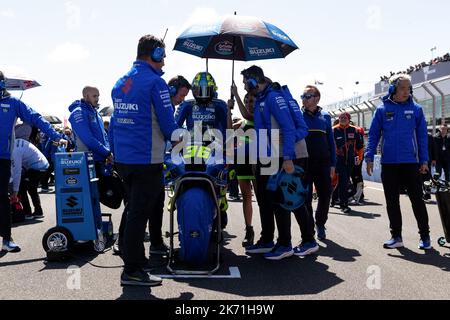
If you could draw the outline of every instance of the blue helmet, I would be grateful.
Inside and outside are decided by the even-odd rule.
[[[218,88],[214,79],[210,73],[206,72],[199,72],[195,77],[192,83],[192,91],[193,95],[196,100],[207,101],[211,101],[214,97],[215,99]]]
[[[266,189],[275,193],[274,198],[274,202],[280,205],[284,209],[291,211],[296,210],[304,204],[308,193],[308,187],[304,178],[305,172],[300,166],[295,166],[295,172],[292,174],[288,174],[284,171],[281,171],[269,178]]]

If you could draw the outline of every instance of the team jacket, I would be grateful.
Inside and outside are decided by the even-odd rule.
[[[334,137],[336,146],[336,150],[337,166],[355,166],[355,158],[358,157],[362,160],[363,154],[363,148],[364,146],[359,132],[357,127],[350,125],[345,127],[338,125],[333,127]]]
[[[104,161],[110,153],[110,149],[107,135],[104,129],[103,121],[100,115],[92,105],[82,100],[73,102],[69,109],[70,113],[69,122],[70,122],[74,133],[75,143],[76,147],[75,148],[76,151],[93,151],[94,161]]]
[[[13,130],[16,123],[17,118],[19,118],[24,122],[37,127],[54,141],[59,141],[62,137],[62,135],[58,134],[52,127],[40,114],[36,112],[20,100],[14,97],[8,96],[0,98],[0,159],[6,159],[10,161],[14,138]]]
[[[373,161],[379,143],[382,136],[382,142],[381,146],[382,152],[382,156],[381,163],[386,164],[418,163],[423,164],[428,163],[428,149],[427,126],[423,112],[422,107],[414,102],[411,97],[405,104],[396,103],[387,96],[383,98],[383,104],[377,108],[370,128],[368,144],[365,156],[366,161]]]
[[[330,115],[322,110],[319,106],[314,113],[307,111],[304,107],[302,110],[304,119],[308,128],[309,133],[306,139],[308,150],[312,163],[322,165],[327,165],[331,167],[336,167],[336,149],[333,130],[331,123],[332,123]]]
[[[173,109],[167,84],[161,77],[163,73],[152,68],[147,62],[138,60],[133,65],[131,70],[117,82],[112,91],[112,98],[114,105],[113,119],[110,124],[112,131],[113,146],[116,162],[124,164],[158,164],[163,162],[166,141],[170,141],[172,134],[178,127],[174,120]]]
[[[289,102],[286,99],[280,90],[274,90],[270,84],[265,90],[257,94],[254,109],[254,120],[255,128],[258,134],[258,148],[267,148],[267,155],[272,157],[276,155],[271,148],[272,135],[270,130],[275,129],[280,129],[279,141],[274,141],[274,147],[279,148],[279,153],[278,157],[282,157],[285,160],[293,160],[297,158],[295,147],[297,141],[297,134],[295,124],[291,114]],[[263,129],[267,130],[268,140],[262,139],[261,132]]]

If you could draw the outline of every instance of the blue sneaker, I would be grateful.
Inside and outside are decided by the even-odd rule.
[[[317,225],[316,227],[317,231],[317,236],[319,240],[325,240],[326,238],[326,230],[325,226],[321,226]]]
[[[271,252],[275,245],[273,241],[269,243],[264,243],[260,240],[255,244],[251,246],[247,247],[246,248],[246,253],[249,254],[262,254]]]
[[[400,248],[404,247],[404,245],[401,237],[395,237],[385,242],[383,246],[386,249],[391,249]]]
[[[419,242],[419,249],[424,250],[428,250],[432,249],[431,240],[429,237],[425,239],[421,239]]]
[[[312,241],[312,242],[301,243],[301,244],[293,249],[294,253],[294,255],[302,257],[315,253],[319,250],[319,246],[316,241]]]
[[[277,244],[270,252],[264,254],[264,258],[270,260],[281,260],[285,258],[291,257],[294,253],[291,243],[289,246],[282,246]]]

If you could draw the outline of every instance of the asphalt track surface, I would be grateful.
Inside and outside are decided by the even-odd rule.
[[[241,202],[230,202],[229,218],[221,268],[216,277],[199,279],[165,278],[162,286],[151,288],[121,287],[120,282],[122,260],[110,251],[97,255],[82,251],[76,253],[77,257],[66,263],[46,263],[41,241],[44,233],[55,224],[54,194],[41,194],[45,216],[44,220],[13,226],[13,237],[23,247],[20,253],[0,254],[0,300],[18,299],[35,300],[47,299],[56,300],[176,299],[189,300],[242,300],[249,299],[262,300],[279,299],[283,300],[336,299],[450,299],[450,247],[439,247],[436,240],[444,234],[436,203],[427,204],[430,219],[431,233],[434,249],[426,253],[418,249],[419,235],[409,200],[405,195],[400,198],[403,215],[403,237],[406,248],[398,250],[384,250],[381,244],[390,237],[383,193],[381,184],[366,182],[367,205],[353,207],[354,211],[349,215],[343,215],[336,209],[331,209],[327,226],[328,240],[321,241],[319,255],[303,258],[293,257],[280,261],[266,261],[260,255],[247,256],[240,244],[245,234]],[[122,209],[110,210],[104,208],[104,212],[113,213],[115,232],[118,228]],[[292,224],[294,245],[300,241],[299,229],[293,217]],[[258,207],[254,201],[254,224],[256,233],[260,232]],[[167,274],[164,267],[158,267],[154,273]],[[165,215],[163,231],[168,230],[168,215]],[[156,267],[160,261],[154,260]]]

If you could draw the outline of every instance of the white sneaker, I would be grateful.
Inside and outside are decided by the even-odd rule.
[[[21,251],[20,247],[15,243],[14,243],[13,239],[9,240],[10,241],[3,240],[2,250],[5,251],[13,253],[16,253]]]

